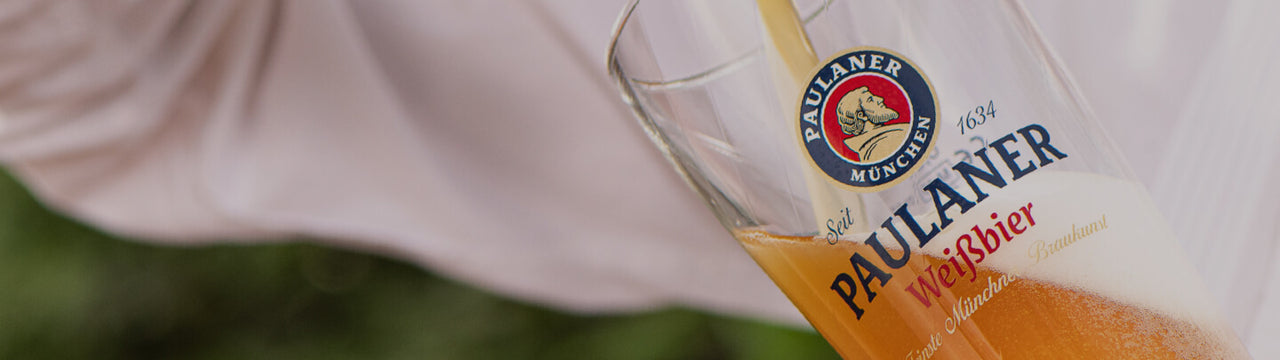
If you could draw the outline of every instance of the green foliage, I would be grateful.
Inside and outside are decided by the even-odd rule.
[[[616,316],[579,316],[512,301],[439,277],[414,266],[375,256],[302,243],[186,247],[150,245],[113,237],[47,211],[18,184],[6,175],[0,177],[0,359],[621,359],[834,359],[838,356],[815,334],[740,319],[726,318],[683,309],[666,309],[647,313]]]

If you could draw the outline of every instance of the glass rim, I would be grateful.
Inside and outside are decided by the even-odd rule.
[[[713,65],[703,71],[676,79],[671,80],[651,81],[632,79],[634,83],[649,88],[656,88],[660,89],[692,84],[696,84],[700,79],[723,72],[728,72],[736,68],[745,59],[757,54],[763,50],[763,43],[720,64]],[[606,66],[610,76],[622,82],[629,79],[622,79],[623,72],[617,57],[617,50],[622,32],[630,20],[632,15],[642,0],[629,0],[615,20],[605,58]],[[822,0],[821,5],[809,13],[801,17],[801,22],[807,25],[828,9],[836,0]]]

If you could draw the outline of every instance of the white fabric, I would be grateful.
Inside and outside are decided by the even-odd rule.
[[[602,61],[614,17],[624,1],[385,0],[61,1],[28,0],[0,3],[0,157],[48,204],[110,231],[163,242],[254,241],[300,235],[407,259],[437,271],[510,296],[577,311],[624,311],[674,303],[779,320],[798,321],[798,314],[674,174],[634,124],[606,77]],[[1266,185],[1280,177],[1280,118],[1266,106],[1280,94],[1280,25],[1270,17],[1280,9],[1266,2],[1089,1],[1029,2],[1031,13],[1179,234],[1233,325],[1260,359],[1280,356],[1280,344],[1267,341],[1280,335],[1280,249],[1276,243],[1277,190]]]

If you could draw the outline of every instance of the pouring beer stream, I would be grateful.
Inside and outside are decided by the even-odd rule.
[[[1151,286],[1132,287],[1084,284],[1083,280],[1120,275],[1114,266],[1090,267],[1129,250],[1177,258],[1177,252],[1167,253],[1168,244],[1135,239],[1158,238],[1144,228],[1153,213],[1137,184],[1099,176],[1041,169],[1069,156],[1051,143],[1050,130],[1033,123],[980,149],[972,149],[973,163],[958,162],[952,169],[969,186],[958,189],[936,178],[921,190],[935,201],[933,209],[909,209],[905,203],[876,229],[859,194],[830,181],[819,169],[807,168],[804,175],[818,229],[828,228],[833,218],[849,231],[833,242],[818,236],[784,236],[753,229],[734,229],[734,235],[816,328],[844,358],[938,359],[1133,359],[1248,358],[1227,329],[1213,317],[1195,315],[1205,303],[1192,301],[1169,305],[1167,300],[1134,294]],[[763,49],[770,64],[780,104],[798,114],[797,105],[820,61],[790,0],[756,0],[768,45]],[[1074,228],[1095,223],[1088,238],[1064,235],[1063,223]],[[1105,197],[1093,204],[1094,211],[1082,211],[1073,194]],[[1196,278],[1190,271],[1178,271],[1175,277]],[[1046,240],[1056,245],[1051,253],[1044,251]],[[798,128],[791,138],[804,138]],[[1136,281],[1164,283],[1151,278]]]

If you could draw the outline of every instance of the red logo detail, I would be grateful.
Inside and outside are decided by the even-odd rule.
[[[895,82],[879,74],[868,73],[849,77],[840,83],[830,92],[824,105],[821,125],[824,132],[824,136],[829,147],[842,157],[853,162],[861,162],[859,155],[852,149],[845,145],[845,139],[853,136],[843,132],[836,109],[839,102],[849,92],[864,86],[868,87],[871,93],[882,98],[885,106],[895,111],[899,114],[898,118],[885,123],[885,125],[905,123],[909,123],[914,117],[909,101],[903,89]]]

